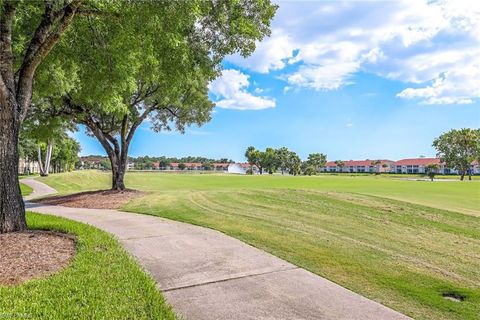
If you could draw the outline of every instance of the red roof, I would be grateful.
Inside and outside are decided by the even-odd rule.
[[[344,163],[344,167],[355,166],[363,166],[367,167],[368,166],[372,166],[372,162],[376,161],[378,160],[370,160],[366,159],[368,160],[355,160],[343,161]],[[335,161],[328,161],[326,164],[326,166],[332,167],[336,166],[336,165]],[[386,163],[391,164],[389,163],[394,163],[394,161],[388,160],[379,160],[380,162],[380,164]]]
[[[213,163],[213,166],[216,167],[227,167],[231,164],[229,163]]]
[[[398,166],[417,165],[420,166],[425,166],[429,164],[441,164],[441,162],[439,158],[413,158],[409,159],[403,159],[395,162],[395,165]]]
[[[202,166],[202,163],[184,163],[186,167],[197,167]],[[178,167],[179,163],[170,163],[170,166],[173,167]]]

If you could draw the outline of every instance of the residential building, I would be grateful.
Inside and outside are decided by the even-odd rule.
[[[212,166],[214,171],[219,171],[224,172],[228,171],[228,169],[230,165],[230,163],[213,163]]]
[[[368,160],[353,160],[343,161],[344,165],[340,167],[333,161],[328,161],[323,169],[324,172],[338,172],[361,173],[375,173],[390,172],[395,161],[389,160]]]
[[[344,165],[340,168],[334,161],[328,161],[323,169],[324,172],[362,173],[386,173],[409,174],[423,174],[427,173],[427,166],[430,164],[435,164],[439,167],[437,171],[438,174],[459,174],[458,170],[449,167],[438,158],[429,158],[424,157],[420,158],[409,158],[396,161],[388,160],[356,160],[343,161]],[[480,167],[477,161],[473,161],[470,169],[472,174],[480,174]],[[374,164],[377,161],[380,163]]]
[[[26,161],[25,159],[21,159],[19,160],[18,173],[21,174],[31,174],[40,173],[40,167],[38,162],[36,161]]]
[[[77,169],[102,169],[103,167],[101,162],[109,158],[102,156],[84,156],[79,158],[80,167]]]
[[[235,174],[246,174],[251,167],[249,163],[230,163],[228,167],[228,173]],[[253,165],[252,170],[253,168],[253,174],[255,174],[259,173],[259,170],[257,166]]]
[[[191,163],[185,162],[184,165],[185,165],[185,169],[183,170],[203,170],[203,164],[201,163]],[[166,169],[169,170],[180,170],[179,167],[180,163],[170,163],[167,167]]]
[[[438,173],[441,174],[456,174],[456,172],[446,167],[444,163],[441,162],[439,158],[412,158],[408,159],[403,159],[395,162],[394,167],[393,173],[414,174],[423,174],[427,172],[426,167],[430,164],[435,164],[439,166]]]

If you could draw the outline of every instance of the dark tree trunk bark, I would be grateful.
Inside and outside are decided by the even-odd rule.
[[[12,102],[0,101],[0,233],[12,232],[26,230],[25,210],[18,179],[18,165],[19,161],[18,146],[18,142],[20,126],[20,121],[14,117],[16,104]]]
[[[125,190],[125,185],[124,181],[125,171],[126,164],[122,162],[122,157],[114,156],[116,157],[109,157],[111,162],[112,180],[112,190],[119,190],[117,191]]]

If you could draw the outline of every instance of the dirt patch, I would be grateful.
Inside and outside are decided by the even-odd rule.
[[[441,295],[445,298],[445,299],[456,302],[461,302],[465,300],[466,298],[465,296],[457,292],[446,292]]]
[[[10,286],[20,284],[30,279],[37,278],[46,277],[61,270],[68,265],[75,255],[75,240],[73,236],[59,233],[44,231],[28,231],[26,232],[0,234],[0,285]]]
[[[112,190],[102,190],[85,192],[63,196],[55,196],[36,200],[32,202],[48,205],[58,205],[68,207],[95,209],[119,209],[126,203],[135,198],[142,196],[144,193],[139,191],[127,189],[122,191]]]

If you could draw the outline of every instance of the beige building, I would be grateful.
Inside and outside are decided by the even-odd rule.
[[[36,161],[27,161],[24,159],[20,159],[19,162],[18,174],[35,174],[40,173],[39,163]]]

